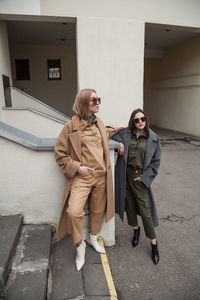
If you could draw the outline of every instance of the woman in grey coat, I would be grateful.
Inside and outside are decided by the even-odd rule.
[[[151,240],[152,258],[154,264],[158,264],[159,258],[158,245],[154,229],[154,226],[158,226],[158,221],[155,203],[151,188],[151,184],[156,175],[157,175],[160,163],[160,156],[161,152],[160,147],[160,142],[158,137],[149,127],[148,117],[144,111],[140,109],[136,109],[132,113],[129,121],[128,128],[122,129],[111,138],[121,143],[120,146],[118,157],[115,168],[115,210],[119,215],[123,222],[124,215],[124,211],[126,211],[129,226],[133,226],[134,232],[132,242],[132,246],[135,247],[139,244],[140,226],[138,226],[137,215],[141,216],[146,236]]]

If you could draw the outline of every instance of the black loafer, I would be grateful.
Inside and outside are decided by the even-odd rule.
[[[132,247],[136,247],[137,246],[139,242],[140,232],[140,226],[138,226],[138,229],[134,229],[134,235],[132,241]]]

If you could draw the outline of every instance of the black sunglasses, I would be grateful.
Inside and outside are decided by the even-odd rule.
[[[98,98],[94,97],[90,99],[93,103],[95,105],[97,105],[97,101],[99,105],[100,103],[101,105],[101,98],[96,97]]]
[[[136,118],[134,119],[134,123],[137,124],[141,121],[143,124],[146,120],[146,117],[142,117],[140,118]]]

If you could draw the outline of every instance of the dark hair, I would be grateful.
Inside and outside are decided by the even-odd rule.
[[[88,115],[88,111],[89,103],[92,92],[97,92],[93,89],[82,89],[77,93],[73,106],[73,111],[81,118],[79,119],[83,119],[85,115]]]
[[[139,109],[135,109],[132,113],[129,120],[128,127],[132,132],[136,127],[135,126],[134,119],[136,114],[140,112],[143,113],[146,119],[146,124],[144,130],[145,136],[148,137],[149,135],[149,120],[147,115],[143,110],[138,108]]]

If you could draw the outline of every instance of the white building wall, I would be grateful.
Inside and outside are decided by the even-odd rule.
[[[99,115],[106,124],[111,123],[117,125],[127,125],[131,113],[133,109],[143,106],[143,66],[144,44],[144,23],[140,22],[135,22],[127,20],[121,20],[86,18],[77,18],[77,53],[78,75],[78,85],[80,89],[85,88],[94,88],[103,99]]]
[[[10,84],[12,83],[11,80],[11,74],[10,63],[9,50],[7,33],[7,29],[6,22],[0,21],[0,110],[2,106],[5,106],[5,102],[3,85],[2,76],[3,74],[9,77],[10,79]]]
[[[200,106],[200,37],[196,37],[181,44],[165,51],[165,55],[163,59],[155,60],[146,60],[145,65],[145,109],[150,116],[151,120],[151,123],[157,126],[198,136],[200,136],[200,117],[199,119]]]
[[[25,223],[50,223],[57,224],[59,219],[62,201],[64,186],[64,176],[60,173],[54,158],[54,153],[51,151],[34,151],[0,137],[0,154],[1,173],[0,178],[1,194],[0,205],[1,215],[21,213],[24,215]]]
[[[0,3],[0,13],[9,14],[27,14],[36,15],[40,14],[40,0],[19,0],[15,1],[11,0],[1,0]]]
[[[48,15],[65,16],[74,17],[101,17],[110,18],[127,19],[138,20],[144,22],[167,24],[185,26],[200,27],[200,20],[199,16],[200,8],[200,0],[151,0],[152,1],[146,0],[108,0],[69,0],[60,0],[59,4],[53,0],[41,0],[41,15]]]

